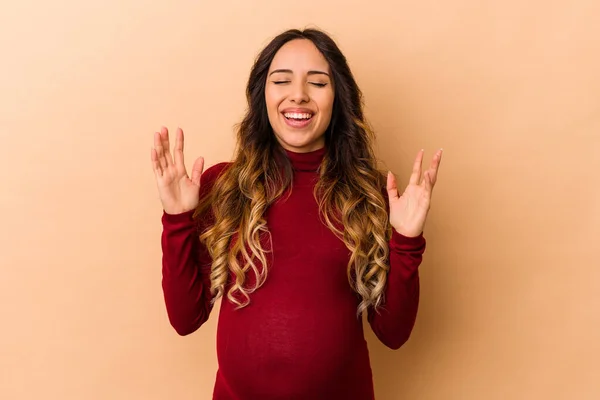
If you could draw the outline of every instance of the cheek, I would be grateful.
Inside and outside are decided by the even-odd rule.
[[[265,93],[265,100],[268,114],[273,115],[278,113],[278,109],[280,102],[280,96],[277,95],[277,93],[271,90],[267,90]]]
[[[267,90],[266,92],[265,90],[265,100],[267,108],[270,112],[271,107],[272,109],[273,101],[273,97],[271,92]]]
[[[319,104],[319,108],[322,113],[329,116],[331,115],[333,108],[334,98],[334,94],[332,93],[325,93],[320,99]]]
[[[274,96],[275,92],[273,87],[267,83],[264,90],[265,100],[266,98],[267,104],[271,103]]]

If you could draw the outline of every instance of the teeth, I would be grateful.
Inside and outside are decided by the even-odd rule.
[[[285,113],[284,116],[289,119],[310,119],[312,116],[312,114],[308,113]]]

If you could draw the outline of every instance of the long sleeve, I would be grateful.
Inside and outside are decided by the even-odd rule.
[[[420,288],[418,267],[421,264],[426,245],[426,241],[422,234],[416,237],[406,237],[393,230],[392,236],[389,242],[390,256],[390,269],[388,273],[383,305],[378,312],[370,309],[368,313],[368,320],[373,331],[382,343],[388,347],[394,349],[400,348],[409,338],[416,320],[419,301]]]
[[[183,335],[191,334],[207,321],[212,309],[210,286],[211,259],[206,248],[200,243],[199,235],[202,224],[198,224],[193,218],[193,210],[179,214],[169,214],[164,211],[161,220],[163,228],[161,237],[162,257],[162,287],[167,314],[171,324],[178,334]],[[206,196],[216,176],[224,164],[218,164],[205,171],[201,179],[200,196]]]

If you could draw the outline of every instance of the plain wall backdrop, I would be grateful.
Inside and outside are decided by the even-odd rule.
[[[600,175],[600,1],[522,1],[515,0],[393,1],[173,1],[111,0],[103,1],[3,1],[0,8],[0,204],[2,212],[0,242],[0,399],[187,400],[210,399],[216,370],[215,335],[218,306],[205,326],[191,336],[180,338],[168,324],[161,291],[160,204],[150,163],[151,136],[162,125],[184,128],[188,169],[196,156],[204,155],[207,166],[232,158],[235,124],[241,120],[245,107],[244,87],[255,55],[274,35],[287,28],[315,26],[330,32],[345,53],[365,96],[367,114],[378,135],[378,155],[405,186],[416,151],[425,147],[427,162],[439,146],[445,150],[426,231],[428,247],[421,269],[422,298],[417,324],[409,342],[397,352],[386,349],[367,329],[378,400],[600,399]]]

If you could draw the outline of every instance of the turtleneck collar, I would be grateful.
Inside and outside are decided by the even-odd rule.
[[[312,172],[316,172],[320,165],[324,157],[326,150],[325,146],[321,148],[313,151],[304,153],[294,152],[287,149],[284,149],[291,163],[294,170],[299,171]]]

